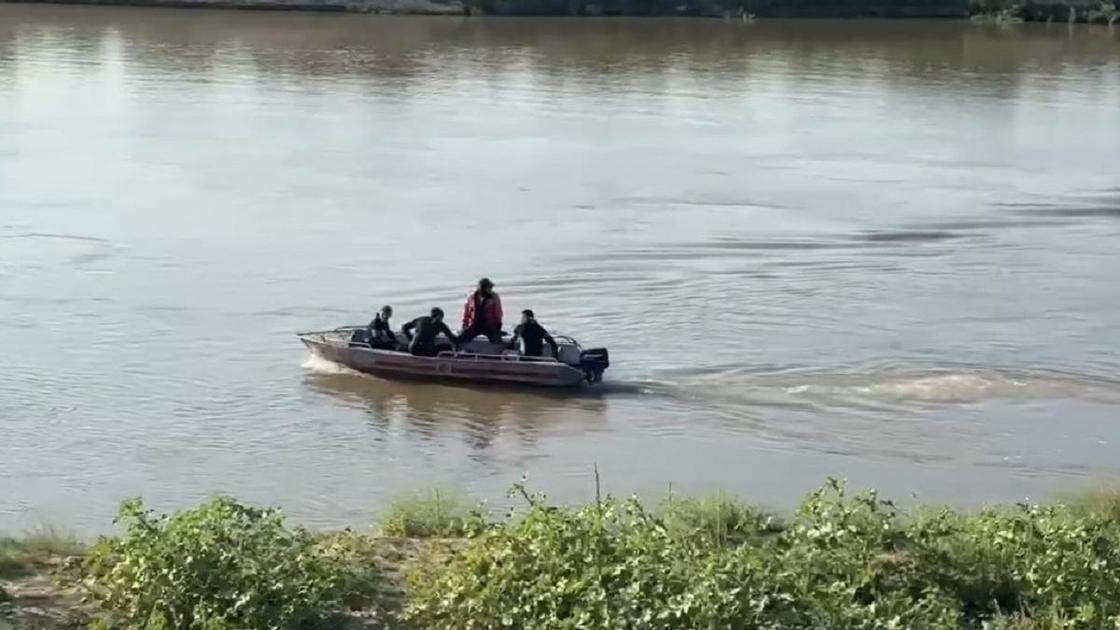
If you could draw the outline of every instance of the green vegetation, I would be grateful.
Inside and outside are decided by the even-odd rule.
[[[186,629],[298,628],[321,622],[363,600],[373,591],[376,581],[372,565],[362,560],[359,538],[347,535],[319,538],[302,529],[288,529],[277,511],[247,507],[225,497],[170,516],[156,516],[137,499],[123,503],[118,519],[127,529],[121,538],[102,538],[91,550],[83,570],[90,586],[89,593],[100,611],[99,625],[105,628]]]
[[[970,0],[969,5],[969,9],[970,15],[990,18],[1003,21],[1020,20],[1023,18],[1023,10],[1024,2],[1017,0]]]
[[[779,531],[785,527],[777,517],[748,504],[728,494],[720,492],[709,496],[676,498],[671,495],[662,502],[659,513],[664,525],[669,532],[679,537],[696,536],[718,546],[742,544]]]
[[[1060,497],[1060,503],[1070,508],[1073,513],[1081,515],[1087,515],[1097,518],[1109,519],[1120,521],[1120,486],[1112,485],[1101,485],[1099,487],[1074,493],[1069,493]]]
[[[75,537],[68,533],[51,527],[40,527],[19,538],[9,537],[0,537],[0,578],[12,578],[31,574],[39,571],[57,559],[80,554],[84,550]]]
[[[1000,22],[1047,21],[1070,21],[1114,24],[1120,16],[1115,2],[1111,0],[1100,0],[1091,6],[1072,0],[1055,0],[1051,2],[1037,2],[1029,0],[969,0],[969,13],[975,19],[986,19]]]
[[[78,583],[95,608],[97,627],[146,629],[366,627],[445,628],[954,628],[1027,629],[1120,627],[1120,491],[1108,488],[1072,496],[1053,506],[1017,505],[972,512],[929,506],[903,510],[872,492],[852,493],[832,479],[791,513],[780,518],[723,493],[701,498],[668,497],[649,510],[638,500],[605,498],[583,507],[560,507],[515,485],[526,506],[498,522],[489,522],[460,495],[443,491],[408,495],[385,512],[381,536],[343,532],[319,535],[285,525],[280,513],[221,498],[170,516],[156,516],[137,500],[123,503],[118,521],[125,527],[121,537],[103,538],[87,552]],[[46,530],[18,541],[5,538],[1,547],[15,576],[59,565],[56,557],[81,551],[72,538]]]
[[[453,491],[437,489],[427,492],[418,492],[401,496],[391,503],[381,520],[381,532],[386,536],[411,538],[460,537],[484,525],[484,518],[461,494]]]
[[[1103,511],[1085,512],[1063,507],[1020,506],[968,515],[946,508],[921,510],[908,516],[872,492],[850,495],[841,483],[833,481],[808,497],[783,528],[754,514],[726,521],[712,529],[711,508],[687,509],[693,516],[670,518],[647,512],[637,500],[613,501],[576,509],[555,508],[534,496],[524,517],[481,532],[441,570],[423,572],[414,583],[407,617],[419,627],[653,628],[764,627],[801,628],[948,628],[952,627],[1079,628],[1115,628],[1120,619],[1120,522]]]

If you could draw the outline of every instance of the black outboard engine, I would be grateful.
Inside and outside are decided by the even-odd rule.
[[[601,381],[603,373],[609,366],[609,354],[606,348],[595,348],[584,350],[580,354],[580,361],[579,366],[583,371],[589,383],[595,383]]]

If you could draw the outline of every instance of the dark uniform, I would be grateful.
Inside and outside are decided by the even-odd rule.
[[[431,316],[421,316],[412,321],[405,324],[402,328],[402,332],[410,339],[409,348],[410,353],[417,356],[436,356],[437,350],[435,343],[436,338],[441,332],[445,335],[455,344],[456,337],[443,321],[436,322]],[[415,329],[415,336],[411,333]]]
[[[397,341],[388,321],[382,318],[380,314],[377,314],[367,327],[368,342],[372,348],[394,350],[397,348]]]
[[[553,356],[558,358],[559,354],[557,345],[549,333],[534,319],[527,323],[519,325],[515,328],[511,346],[515,345],[519,338],[523,341],[524,348],[523,355],[537,357],[542,356],[543,342],[547,342],[553,352]]]

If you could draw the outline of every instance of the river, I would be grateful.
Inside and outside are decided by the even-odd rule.
[[[83,532],[106,531],[119,500],[140,495],[159,508],[184,507],[217,492],[282,507],[297,521],[320,527],[369,524],[388,499],[413,488],[454,487],[500,507],[519,478],[561,502],[590,500],[596,464],[605,490],[617,494],[728,490],[781,509],[833,474],[898,497],[969,504],[1050,496],[1115,478],[1120,430],[1120,34],[1108,27],[920,21],[761,21],[749,24],[698,19],[476,19],[0,4],[0,532],[54,523]],[[381,381],[309,359],[293,332],[366,321],[383,302],[395,305],[399,323],[438,304],[457,319],[463,297],[480,275],[492,277],[510,314],[531,306],[546,326],[610,348],[614,365],[599,389],[570,394]]]

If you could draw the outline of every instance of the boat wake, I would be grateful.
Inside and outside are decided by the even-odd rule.
[[[732,371],[668,380],[662,384],[662,390],[680,398],[709,400],[714,402],[813,408],[841,407],[867,409],[918,408],[981,403],[990,400],[1078,399],[1120,405],[1120,383],[1086,376],[1044,371],[1030,373],[993,369],[955,369],[950,370],[902,371],[897,370],[842,373],[794,371],[745,373]]]
[[[1071,399],[1120,405],[1120,382],[1086,375],[1044,370],[1030,371],[988,368],[951,368],[910,369],[881,367],[853,371],[726,369],[678,374],[660,374],[659,378],[640,380],[608,380],[584,391],[599,396],[664,396],[687,402],[766,407],[770,406],[807,409],[842,408],[885,411],[976,404],[991,400],[1018,400]],[[309,354],[302,364],[303,368],[317,374],[367,376],[362,373],[314,354]]]
[[[947,374],[887,377],[882,381],[837,383],[814,383],[789,386],[784,389],[789,395],[826,400],[830,399],[849,400],[865,399],[904,403],[971,403],[993,398],[1043,398],[1077,396],[1083,388],[1076,383],[1060,382],[1043,379],[1017,378],[997,373],[949,373]]]

